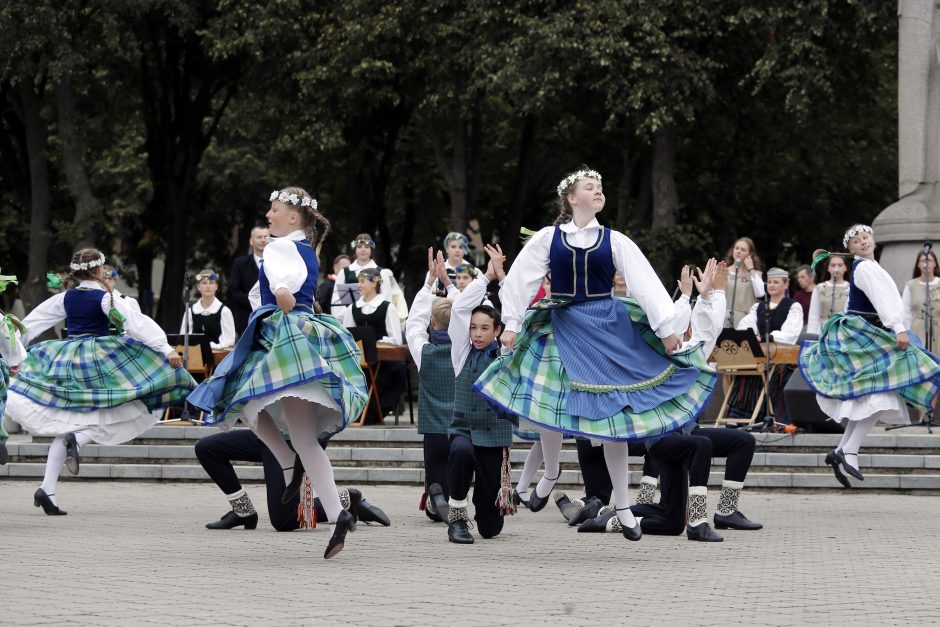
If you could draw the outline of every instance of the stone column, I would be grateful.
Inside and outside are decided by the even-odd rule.
[[[934,0],[898,0],[899,24],[898,118],[899,126],[899,199],[880,213],[873,223],[878,243],[883,245],[880,262],[900,286],[907,280],[925,239],[936,240],[940,246],[940,128],[940,5]]]

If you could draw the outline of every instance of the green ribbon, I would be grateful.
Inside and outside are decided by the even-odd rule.
[[[113,305],[109,312],[108,318],[110,323],[117,329],[119,333],[124,334],[124,326],[126,322],[126,317],[122,314],[115,308],[114,309]]]
[[[824,251],[817,256],[811,261],[811,266],[814,272],[815,272],[818,264],[827,259],[833,254],[828,251]]]
[[[57,290],[62,288],[63,281],[62,277],[54,273],[46,273],[47,284],[47,288],[51,290]]]
[[[18,284],[18,278],[14,275],[0,275],[0,293],[4,292],[8,284],[12,283],[14,284]]]
[[[534,236],[537,232],[537,231],[529,229],[525,227],[520,227],[520,234],[524,236],[529,237]]]
[[[26,332],[26,327],[14,314],[5,314],[0,321],[0,331],[6,336],[10,343],[12,348],[16,349],[16,332],[18,331],[22,334]]]

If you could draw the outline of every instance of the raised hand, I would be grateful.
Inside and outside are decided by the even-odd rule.
[[[445,290],[453,283],[447,273],[443,252],[438,250],[435,260],[434,265],[437,277],[440,281],[442,286]]]
[[[718,266],[718,261],[714,258],[710,258],[706,264],[704,271],[700,268],[696,268],[697,277],[693,275],[692,280],[699,294],[707,299],[707,294],[711,291]]]
[[[494,274],[494,278],[499,281],[502,281],[505,277],[505,272],[503,268],[506,258],[499,245],[494,246],[487,243],[484,248],[484,249],[490,258]]]
[[[726,291],[729,274],[727,263],[725,261],[721,261],[716,266],[714,277],[712,281],[711,289],[714,290]]]
[[[428,270],[427,274],[428,276],[426,284],[430,287],[432,286],[437,278],[437,270],[434,255],[434,251],[433,247],[428,247]]]
[[[678,287],[682,294],[686,296],[691,296],[693,282],[691,268],[689,265],[683,265],[680,275],[680,279],[677,281]]]

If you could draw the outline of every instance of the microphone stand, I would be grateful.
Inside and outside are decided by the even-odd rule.
[[[931,353],[933,333],[932,305],[930,289],[929,271],[929,257],[932,246],[932,242],[928,239],[924,244],[924,253],[923,275],[925,283],[925,298],[922,310],[924,315],[925,331],[924,348]],[[923,414],[918,422],[907,424],[886,426],[885,431],[914,426],[921,426],[926,427],[929,434],[933,433],[932,427],[940,425],[934,418],[934,410],[930,409]]]
[[[771,316],[769,291],[765,291],[765,296],[764,305],[765,305],[763,325],[764,337],[764,360],[765,376],[763,377],[764,397],[764,415],[763,420],[750,426],[747,430],[756,430],[762,432],[775,432],[778,425],[783,426],[781,423],[777,423],[770,399],[770,393],[769,384],[772,371],[770,345],[771,334],[770,327],[770,320]]]
[[[738,284],[738,274],[741,263],[741,260],[735,260],[735,279],[732,292],[732,297],[729,309],[727,327],[733,329],[735,328],[734,317],[734,309],[736,296],[736,292]]]
[[[188,372],[190,339],[192,316],[192,310],[190,300],[190,296],[192,288],[188,281],[184,280],[181,300],[183,305],[184,314],[183,329],[183,366]],[[204,425],[205,421],[200,420],[192,415],[189,411],[189,404],[184,400],[182,411],[179,418],[163,421],[163,423],[176,422],[190,422],[195,424]]]

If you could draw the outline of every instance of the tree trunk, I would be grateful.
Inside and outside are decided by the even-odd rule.
[[[670,124],[658,130],[654,136],[652,175],[652,194],[653,198],[652,215],[652,231],[668,230],[676,225],[678,198],[675,181],[676,132],[674,125]],[[667,246],[661,253],[655,266],[661,277],[668,276],[672,259],[671,251]]]
[[[34,81],[23,81],[18,83],[14,89],[15,96],[18,100],[18,112],[24,125],[27,145],[30,179],[30,210],[29,247],[27,276],[19,291],[27,313],[47,297],[46,276],[50,243],[49,216],[51,202],[48,171],[47,148],[48,139],[46,125],[40,114],[41,101],[34,88]]]
[[[467,190],[467,166],[468,162],[467,147],[468,134],[467,123],[464,119],[459,119],[454,123],[451,156],[447,156],[442,135],[437,121],[433,119],[430,125],[430,133],[436,160],[447,185],[450,199],[449,229],[458,231],[465,232],[467,224]]]
[[[58,127],[60,137],[63,167],[70,190],[75,199],[76,210],[73,222],[74,248],[95,247],[95,219],[100,205],[91,188],[83,162],[82,149],[82,142],[77,129],[77,113],[70,79],[65,79],[57,85]]]
[[[615,229],[622,232],[626,230],[629,222],[630,209],[632,200],[631,193],[631,182],[634,165],[631,148],[632,138],[632,132],[626,130],[624,137],[621,150],[622,156],[622,166],[620,182],[620,187],[618,191],[618,201],[615,222]]]
[[[511,204],[508,211],[504,229],[501,235],[501,248],[509,260],[513,259],[520,248],[520,234],[528,188],[528,183],[532,165],[538,122],[537,115],[529,114],[524,117],[519,143],[517,162],[511,187]]]

